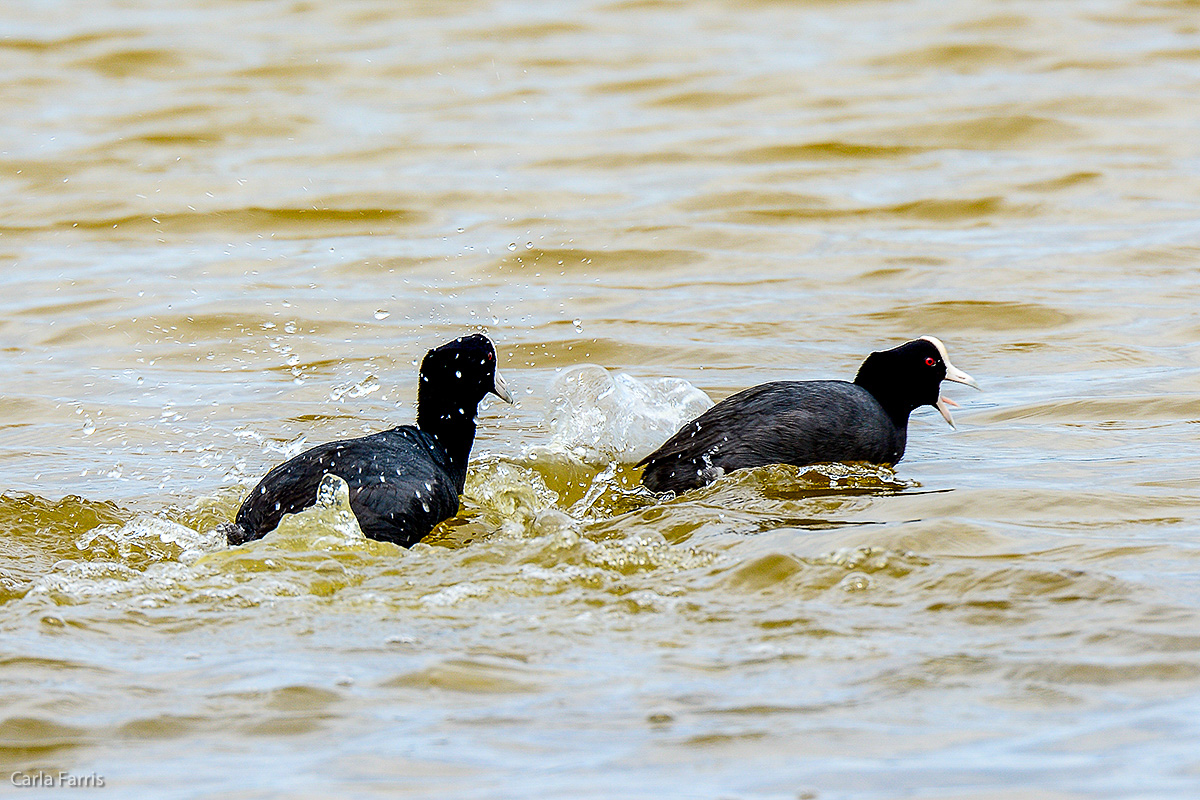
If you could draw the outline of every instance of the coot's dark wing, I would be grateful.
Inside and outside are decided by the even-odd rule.
[[[254,488],[243,502],[236,516],[235,525],[241,529],[238,542],[230,533],[231,544],[260,538],[276,528],[284,514],[296,513],[314,504],[318,487],[323,476],[329,471],[327,466],[348,442],[331,442],[313,448],[271,469]]]
[[[731,470],[781,463],[801,466],[818,462],[858,460],[892,464],[903,453],[905,430],[898,429],[871,395],[854,384],[842,381],[816,381],[808,382],[775,382],[753,387],[729,397],[689,423],[640,464],[647,465],[641,481],[653,491],[681,491],[703,485]]]
[[[295,513],[314,504],[319,483],[325,474],[336,474],[348,483],[351,506],[364,533],[372,538],[406,544],[417,541],[442,520],[457,514],[459,494],[465,476],[451,471],[450,459],[432,437],[411,426],[403,426],[369,436],[319,445],[272,469],[251,492],[235,517],[240,542],[262,537],[277,527],[284,513]]]

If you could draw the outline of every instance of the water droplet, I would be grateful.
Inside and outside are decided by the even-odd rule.
[[[374,312],[374,318],[377,320],[384,320],[390,316],[390,312],[385,310],[380,309]]]
[[[572,323],[577,333],[581,333],[583,330],[582,321],[578,317],[572,321]]]
[[[517,249],[517,245],[515,242],[508,245],[508,249],[511,251],[515,251]]]
[[[353,399],[365,396],[379,390],[381,385],[377,377],[373,374],[369,374],[359,382],[335,387],[330,393],[330,399],[336,402],[340,402],[345,398]]]
[[[843,591],[850,592],[859,592],[867,590],[871,588],[871,580],[867,575],[860,572],[851,572],[840,581],[838,585]]]

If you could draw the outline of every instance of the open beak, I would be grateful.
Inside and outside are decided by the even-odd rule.
[[[944,379],[950,381],[967,385],[979,390],[980,388],[974,378],[950,364],[948,360],[943,359],[946,369],[946,375]],[[956,427],[948,407],[959,407],[959,404],[942,395],[935,406],[941,415],[952,428]]]
[[[505,382],[498,368],[494,374],[494,385],[491,391],[501,399],[510,404],[514,404],[514,399]]]
[[[940,396],[935,407],[946,421],[952,428],[956,428],[948,406],[959,407],[959,404],[944,396]]]

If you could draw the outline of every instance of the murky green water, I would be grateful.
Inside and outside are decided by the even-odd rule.
[[[1200,457],[1196,445],[1200,404],[1200,135],[1200,19],[1195,2],[570,2],[191,2],[15,3],[0,12],[0,601],[0,781],[32,797],[61,772],[125,797],[995,798],[1193,797],[1200,793]],[[985,392],[959,391],[956,432],[928,408],[913,417],[906,458],[893,470],[767,468],[669,500],[642,493],[632,465],[696,386],[715,399],[768,379],[851,377],[865,354],[922,334],[938,335]],[[410,551],[353,538],[335,507],[302,514],[266,540],[229,550],[211,532],[264,470],[306,446],[412,420],[416,363],[427,349],[473,328],[492,335],[519,405],[486,404],[462,515]],[[567,378],[588,362],[617,392],[598,400]]]

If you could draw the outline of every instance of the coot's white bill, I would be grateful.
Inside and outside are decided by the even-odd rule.
[[[494,382],[493,393],[510,404],[514,404],[514,399],[503,378],[498,368],[497,368],[494,374]]]

